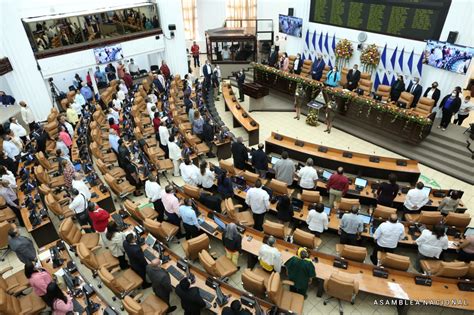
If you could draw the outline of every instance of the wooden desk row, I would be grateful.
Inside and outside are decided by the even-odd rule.
[[[291,158],[296,160],[305,161],[309,158],[313,159],[315,165],[326,168],[335,169],[342,166],[346,172],[363,176],[386,179],[390,173],[396,174],[399,181],[409,182],[415,184],[418,180],[420,173],[417,161],[384,157],[377,157],[380,162],[370,162],[371,155],[366,154],[341,150],[327,147],[285,136],[272,132],[271,136],[265,141],[265,149],[267,154],[274,153],[280,154],[284,151],[288,152]],[[345,153],[349,153],[352,157],[345,157]],[[403,163],[407,166],[398,165]]]
[[[352,275],[359,283],[359,290],[372,294],[394,299],[417,301],[428,301],[432,300],[453,301],[462,301],[462,303],[445,305],[448,307],[474,311],[474,304],[471,302],[473,298],[473,293],[459,290],[457,286],[458,280],[438,277],[432,277],[432,286],[428,287],[415,285],[415,278],[418,274],[385,268],[389,273],[388,279],[375,277],[371,274],[375,266],[368,264],[360,263],[352,261],[348,261],[348,269],[341,271]],[[333,272],[340,271],[340,269],[333,266],[335,256],[330,255],[312,250],[310,254],[316,269],[317,278],[323,280],[328,279]],[[242,249],[246,252],[257,257],[259,249],[263,243],[264,233],[251,228],[247,227],[244,233],[242,243]],[[279,249],[284,263],[295,255],[299,246],[281,240],[277,240],[275,247]],[[213,212],[201,204],[197,204],[207,223],[215,225],[214,221],[207,217],[207,213]],[[226,224],[233,222],[228,217],[214,212],[213,214],[219,217]],[[222,233],[216,231],[212,236],[222,240]],[[251,241],[247,238],[252,235]],[[317,257],[317,261],[313,260]]]
[[[230,84],[228,83],[222,83],[222,93],[224,98],[226,111],[231,111],[233,116],[233,129],[241,126],[248,132],[249,138],[249,145],[251,146],[255,145],[259,143],[259,124],[255,120],[251,118],[247,112],[238,102]]]

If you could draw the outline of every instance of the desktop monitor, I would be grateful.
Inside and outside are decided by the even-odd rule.
[[[213,219],[216,224],[217,224],[220,229],[225,230],[226,228],[226,224],[220,219],[216,216],[214,216]]]
[[[362,188],[362,189],[366,187],[368,183],[369,182],[365,179],[361,178],[356,178],[355,181],[355,186],[358,187]]]
[[[424,186],[422,190],[422,192],[426,194],[426,196],[429,196],[431,192],[432,188],[428,186]]]
[[[280,158],[275,156],[271,156],[271,164],[274,165],[280,160]]]
[[[331,208],[330,207],[326,207],[325,205],[324,209],[324,213],[326,213],[329,217],[331,210]]]
[[[474,235],[474,228],[470,227],[471,228],[467,228],[464,233],[464,236]]]
[[[372,217],[369,215],[363,214],[359,214],[359,215],[362,219],[363,223],[366,225],[370,224],[371,220]]]
[[[246,186],[246,182],[244,178],[239,176],[234,176],[233,178],[232,176],[232,181],[237,185],[242,187]]]
[[[322,176],[324,180],[328,181],[331,176],[333,173],[329,171],[325,170],[324,169]]]
[[[150,234],[148,234],[146,238],[145,243],[151,248],[155,245],[156,241],[156,238],[154,237]]]

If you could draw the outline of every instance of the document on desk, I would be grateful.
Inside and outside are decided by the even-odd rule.
[[[40,261],[45,261],[49,259],[50,259],[51,255],[50,251],[48,250],[46,250],[42,252],[38,255]]]
[[[404,299],[409,300],[409,296],[407,294],[401,287],[398,283],[388,282],[389,289],[395,294],[392,295],[397,297],[396,298],[400,299]]]

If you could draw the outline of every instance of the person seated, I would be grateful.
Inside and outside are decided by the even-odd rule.
[[[282,261],[281,254],[278,249],[274,247],[276,240],[273,236],[269,236],[267,242],[260,247],[259,252],[258,259],[260,264],[263,269],[269,272],[275,271],[280,273],[281,269]]]
[[[230,307],[228,306],[224,307],[224,308],[222,311],[221,315],[248,315],[252,314],[249,310],[245,309],[243,309],[240,301],[239,300],[235,300],[231,303]]]

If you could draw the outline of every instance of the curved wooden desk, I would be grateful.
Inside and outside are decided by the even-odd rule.
[[[248,132],[249,136],[249,146],[255,145],[259,143],[259,124],[252,119],[245,109],[238,102],[230,84],[222,84],[222,93],[224,98],[226,111],[231,111],[233,116],[233,127],[236,128],[241,126]]]
[[[346,151],[338,149],[326,147],[312,143],[303,141],[286,136],[278,135],[273,131],[271,135],[265,142],[265,149],[267,154],[274,153],[280,154],[284,151],[287,151],[292,159],[304,161],[311,157],[317,166],[326,168],[335,169],[340,166],[344,167],[345,171],[349,173],[378,178],[388,178],[389,173],[395,173],[400,181],[409,182],[413,184],[417,182],[420,172],[417,161],[413,160],[400,159],[385,157],[379,157],[380,161],[378,163],[370,161],[370,155],[361,153]],[[352,158],[342,156],[344,152],[351,152]],[[396,161],[406,163],[406,166],[397,165]],[[275,136],[282,136],[281,140],[277,140]],[[294,143],[297,141],[304,146],[299,146]],[[320,151],[327,148],[326,152]]]

